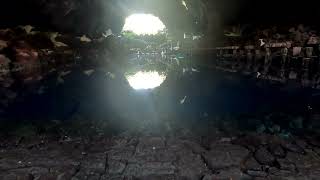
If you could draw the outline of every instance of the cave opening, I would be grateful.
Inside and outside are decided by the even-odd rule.
[[[146,14],[140,13],[142,14],[133,14],[127,17],[122,31],[130,31],[138,35],[154,35],[159,33],[165,30],[165,28],[166,28],[164,24],[160,19],[160,18],[155,16],[151,14]]]

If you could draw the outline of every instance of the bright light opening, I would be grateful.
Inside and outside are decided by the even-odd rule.
[[[133,14],[126,18],[124,28],[123,26],[123,31],[131,31],[139,35],[154,35],[165,29],[165,26],[161,20],[157,17],[151,14]]]
[[[130,75],[126,77],[131,87],[137,90],[142,89],[152,89],[158,87],[165,81],[166,77],[165,75],[162,75],[157,72],[153,71],[154,72],[146,72],[140,71],[133,75]]]
[[[183,0],[182,1],[182,5],[187,9],[185,10],[189,10],[187,5],[185,1]]]

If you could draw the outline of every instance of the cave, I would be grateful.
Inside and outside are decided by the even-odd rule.
[[[225,180],[260,180],[319,179],[320,165],[319,157],[320,139],[320,27],[316,21],[320,16],[315,0],[301,2],[268,0],[263,2],[251,0],[32,0],[1,1],[0,25],[0,179],[7,180],[145,180]]]

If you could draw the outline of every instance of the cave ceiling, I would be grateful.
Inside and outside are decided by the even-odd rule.
[[[22,2],[17,0],[13,0],[4,4],[6,8],[0,12],[0,18],[1,22],[0,26],[5,27],[30,24],[39,27],[59,31],[80,34],[84,34],[95,35],[107,30],[110,29],[114,32],[121,32],[126,17],[134,13],[150,13],[160,17],[169,30],[178,31],[195,32],[199,31],[205,27],[207,22],[206,11],[204,3],[198,0],[185,0],[187,8],[183,5],[182,0],[58,0],[27,0]]]

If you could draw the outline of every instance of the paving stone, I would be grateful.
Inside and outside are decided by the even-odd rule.
[[[295,164],[291,162],[286,159],[278,159],[278,162],[280,166],[280,169],[283,170],[290,171],[292,173],[296,173],[297,171],[296,165]]]
[[[123,174],[126,176],[130,176],[141,177],[151,175],[170,175],[174,174],[176,169],[171,163],[149,162],[148,163],[138,164],[128,164]]]
[[[100,179],[101,180],[122,180],[123,178],[123,176],[119,175],[113,175],[105,174],[101,176]]]
[[[240,166],[240,164],[248,154],[249,152],[248,150],[240,146],[236,145],[231,145],[225,144],[227,145],[217,145],[212,149],[204,155],[205,160],[210,168],[215,169],[220,169],[232,166]]]
[[[273,155],[280,158],[284,158],[286,156],[286,152],[285,151],[281,146],[282,145],[276,144],[272,144],[268,146],[270,147],[268,148]]]
[[[109,180],[113,179],[113,177],[112,179],[110,175],[102,175],[100,178],[100,180]],[[119,180],[121,179],[119,176]]]
[[[48,174],[50,173],[46,174],[40,175],[39,179],[38,177],[37,180],[56,180],[57,178],[57,176],[52,174]]]
[[[306,153],[305,150],[296,144],[287,142],[286,142],[281,145],[287,150],[295,153],[304,154]]]
[[[47,168],[41,167],[29,167],[27,168],[22,168],[11,170],[10,172],[17,174],[31,174],[34,178],[38,178],[42,176],[42,175],[46,175],[49,174],[49,170]]]
[[[72,175],[67,173],[63,173],[58,175],[56,180],[70,180],[72,177]]]
[[[252,180],[270,180],[270,178],[266,177],[256,177]],[[273,180],[275,180],[274,178]]]
[[[65,167],[71,166],[77,163],[79,163],[82,157],[80,154],[66,154],[61,151],[55,150],[53,151],[32,151],[26,156],[25,157],[22,163],[23,163],[29,166],[44,167],[56,167],[67,166]]]
[[[242,167],[241,167],[244,172],[246,172],[250,170],[253,171],[261,171],[263,170],[261,165],[258,163],[254,157],[251,156],[245,160],[242,165]]]
[[[114,137],[112,140],[113,144],[113,148],[122,148],[126,146],[127,146],[128,142],[130,141],[129,138],[123,137]]]
[[[33,180],[34,178],[35,177],[31,174],[27,173],[17,173],[11,172],[13,173],[8,173],[0,174],[0,179],[3,180],[1,179],[5,179],[9,178],[7,179],[23,180]]]
[[[288,176],[282,177],[271,175],[265,180],[314,180],[312,179],[307,178],[309,177],[299,175],[298,177],[298,175],[294,176]]]
[[[17,180],[33,180],[34,178],[34,176],[30,174],[25,174],[23,175],[18,175]]]
[[[260,170],[259,171],[255,170],[254,170],[249,170],[245,173],[252,177],[267,177],[268,175],[269,174],[264,171]]]
[[[309,152],[305,155],[294,153],[289,151],[286,157],[286,161],[287,160],[295,165],[299,172],[303,171],[307,169],[316,169],[320,166],[320,162],[319,157],[312,152]]]
[[[6,157],[8,158],[0,159],[0,170],[5,171],[3,170],[10,169],[14,169],[18,168],[25,167],[25,165],[21,163],[23,162],[21,161],[20,160],[15,158],[11,159],[10,157]]]
[[[229,168],[231,169],[221,170],[218,174],[210,175],[206,175],[201,179],[204,180],[237,180],[252,180],[252,177],[248,175],[241,172],[240,169],[236,168]]]
[[[185,144],[183,143],[186,141],[178,139],[173,137],[170,138],[167,138],[166,141],[166,147],[172,151],[177,152],[175,151],[179,151],[186,148]]]
[[[280,169],[273,167],[272,167],[268,169],[268,173],[274,176],[283,177],[288,177],[296,174],[297,173],[287,170]]]
[[[129,163],[140,162],[171,162],[176,160],[176,156],[174,152],[174,151],[169,150],[164,148],[158,149],[148,149],[150,148],[142,150],[142,149],[137,152],[130,158],[128,160]]]
[[[181,177],[187,177],[193,179],[199,179],[201,176],[209,171],[202,159],[201,155],[197,154],[193,154],[192,152],[186,153],[181,153],[181,152],[177,154],[177,160],[174,165],[177,167],[177,174]]]
[[[80,171],[74,175],[71,179],[72,180],[88,180],[88,176],[89,178],[88,173],[87,175],[84,171]]]
[[[157,137],[142,137],[123,140],[122,142],[120,137],[118,145],[107,147],[106,143],[100,143],[103,147],[88,151],[86,155],[82,155],[80,150],[75,150],[74,155],[72,152],[72,147],[68,145],[62,146],[52,143],[47,145],[41,150],[35,148],[31,149],[16,148],[16,149],[0,151],[0,179],[9,180],[39,180],[44,179],[48,180],[52,179],[57,180],[78,180],[125,180],[145,179],[184,180],[198,180],[202,178],[205,180],[238,180],[252,179],[271,180],[302,180],[302,176],[308,180],[317,179],[320,175],[320,159],[315,146],[311,149],[305,148],[305,155],[294,150],[289,151],[284,159],[279,157],[283,157],[282,151],[278,145],[278,141],[265,140],[265,143],[255,142],[260,145],[254,146],[255,153],[251,152],[242,146],[232,144],[228,141],[220,142],[211,145],[211,150],[209,151],[200,146],[194,139],[190,140],[186,138],[182,140],[174,137],[169,138]],[[63,147],[69,147],[71,148],[63,151]],[[273,167],[275,161],[279,166]],[[99,144],[92,141],[91,144]],[[107,153],[103,153],[106,149]],[[276,155],[278,159],[274,159]]]
[[[102,153],[106,151],[106,150],[111,148],[112,146],[111,140],[109,140],[104,138],[100,138],[96,140],[91,140],[94,141],[89,143],[84,147],[83,147],[81,151],[84,151],[88,153],[88,154],[93,153]]]
[[[135,177],[132,179],[137,180],[178,180],[176,179],[182,180],[182,178],[177,178],[176,176],[172,175],[148,175],[150,176],[139,177]]]
[[[308,173],[307,177],[312,180],[316,180],[319,179],[320,175],[320,169],[318,168],[313,168],[315,169],[310,169],[310,171]]]
[[[27,163],[25,160],[30,154],[27,150],[16,148],[18,149],[7,151],[3,151],[5,152],[0,153],[0,170],[11,169],[15,169],[19,168],[26,167]]]
[[[158,149],[162,149],[165,148],[165,142],[164,138],[160,137],[144,137],[139,139],[139,142],[136,149],[136,153],[140,153],[146,151]]]
[[[116,148],[112,149],[107,152],[108,154],[108,159],[121,160],[127,160],[133,157],[133,156],[135,152],[135,147],[133,146],[128,146],[130,147]]]
[[[261,164],[266,165],[272,166],[274,163],[276,159],[275,158],[265,147],[260,147],[254,154],[255,159]]]
[[[74,163],[70,165],[64,165],[56,167],[52,167],[50,168],[50,172],[53,173],[60,175],[62,175],[66,177],[68,177],[74,174],[79,170],[80,170],[80,163]]]
[[[17,175],[12,173],[11,174],[3,175],[1,178],[1,179],[6,180],[17,180]]]
[[[100,180],[101,176],[100,174],[92,174],[87,176],[89,177],[86,179],[91,180]]]
[[[185,141],[184,143],[187,148],[191,149],[194,153],[198,154],[202,154],[207,152],[208,151],[199,144],[191,141]]]
[[[104,173],[106,168],[106,153],[99,153],[97,154],[90,154],[85,157],[81,163],[81,170],[85,170],[87,172],[91,172]]]
[[[122,174],[124,170],[126,167],[126,162],[123,162],[115,160],[108,160],[108,173],[112,175],[118,174]]]

